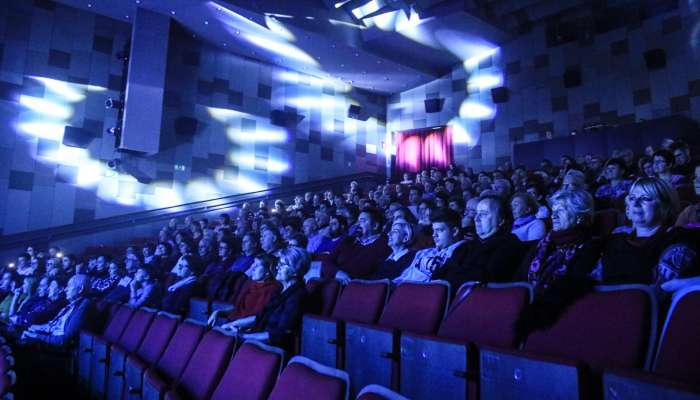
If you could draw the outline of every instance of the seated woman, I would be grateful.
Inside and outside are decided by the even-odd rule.
[[[631,181],[625,179],[626,164],[622,158],[612,158],[607,162],[603,173],[608,183],[602,185],[596,190],[595,195],[596,200],[601,208],[615,207],[615,200],[624,198],[628,193],[632,183]]]
[[[674,188],[687,183],[685,176],[672,174],[672,169],[674,166],[675,159],[673,155],[670,151],[661,149],[655,152],[653,158],[653,169],[656,176],[657,177],[665,181],[674,187]]]
[[[161,296],[160,286],[158,282],[155,278],[154,274],[151,268],[144,266],[140,266],[137,270],[133,278],[129,284],[129,299],[128,304],[133,307],[137,308],[142,307],[156,307],[160,304]]]
[[[534,288],[534,301],[522,311],[516,324],[516,331],[520,339],[525,338],[531,331],[548,327],[556,322],[564,308],[581,297],[593,287],[593,281],[589,275],[600,256],[601,242],[593,239],[591,227],[594,210],[594,201],[589,193],[580,189],[571,189],[558,191],[550,198],[553,230],[546,235],[528,255],[515,279],[528,281]]]
[[[108,262],[106,275],[102,274],[98,277],[94,277],[91,282],[91,294],[99,297],[104,295],[113,289],[119,282],[124,274],[122,268],[114,259]]]
[[[399,276],[412,262],[416,252],[411,249],[413,241],[413,227],[409,222],[402,218],[394,218],[390,231],[388,233],[388,244],[392,251],[391,253],[378,268],[377,271],[367,278],[371,280],[386,279],[393,279]]]
[[[237,298],[232,310],[224,318],[228,321],[232,321],[260,313],[269,301],[271,297],[278,294],[281,289],[280,283],[274,279],[272,272],[276,269],[277,259],[267,254],[261,253],[254,257],[254,262],[246,274],[250,276],[251,284],[246,286]],[[217,323],[222,311],[218,310],[211,314],[209,321],[209,325],[213,326]]]
[[[30,325],[43,324],[53,319],[62,308],[67,304],[63,293],[63,289],[59,281],[54,279],[50,281],[46,290],[46,294],[42,296],[42,284],[39,285],[38,294],[34,301],[26,303],[10,320],[13,326],[13,331],[18,335]]]
[[[0,320],[4,321],[8,321],[10,317],[16,313],[26,302],[36,295],[36,288],[38,280],[36,277],[28,276],[23,279],[22,287],[17,287],[9,294],[6,297],[0,305]]]
[[[679,227],[700,228],[700,202],[689,205],[682,211],[675,222],[675,226]],[[694,166],[694,173],[693,184],[695,193],[697,198],[700,198],[700,162],[696,162]]]
[[[282,251],[275,279],[282,285],[282,291],[272,298],[260,313],[256,315],[238,319],[222,326],[225,329],[240,333],[243,339],[266,341],[279,344],[284,342],[288,335],[296,330],[300,324],[303,311],[303,304],[306,297],[306,290],[303,278],[310,265],[310,256],[305,249],[297,247],[288,247]]]
[[[639,178],[632,186],[626,200],[626,214],[632,223],[632,230],[628,233],[613,234],[606,242],[599,268],[594,275],[607,284],[637,283],[654,285],[658,290],[664,282],[677,278],[684,278],[698,273],[694,266],[697,255],[697,245],[689,231],[681,229],[670,229],[679,204],[677,193],[668,182],[659,178]]]
[[[197,274],[199,270],[198,266],[192,256],[181,256],[176,266],[175,271],[176,276],[174,283],[167,287],[162,298],[161,309],[167,312],[178,315],[185,315],[188,309],[190,298],[196,294],[199,288],[197,281]]]
[[[546,233],[546,226],[544,222],[536,217],[539,206],[535,198],[526,192],[519,192],[512,196],[510,204],[513,221],[511,232],[518,237],[519,240],[525,242],[529,241],[540,240]]]

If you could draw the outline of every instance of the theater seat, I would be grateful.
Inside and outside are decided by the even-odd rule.
[[[308,294],[307,299],[308,309],[308,313],[324,316],[330,316],[337,301],[342,288],[341,284],[338,280],[332,279],[326,279],[312,278],[307,283],[307,290]]]
[[[330,316],[308,314],[303,317],[301,345],[301,350],[300,354],[326,365],[330,365],[343,368],[343,361],[345,330],[345,321],[371,324],[376,322],[379,318],[388,296],[390,284],[388,280],[371,281],[353,280],[342,290]]]
[[[611,233],[613,229],[619,225],[620,221],[620,212],[616,209],[611,208],[598,211],[594,212],[593,231],[594,235],[600,237],[604,237]]]
[[[206,323],[208,319],[210,312],[210,302],[206,298],[196,297],[191,297],[189,303],[188,318],[194,320]]]
[[[689,399],[700,399],[700,340],[700,285],[681,290],[675,294],[660,338],[655,360],[650,373],[631,370],[607,371],[603,377],[605,397],[609,399],[639,399],[643,400],[660,398]]]
[[[213,394],[210,400],[227,400],[233,398],[243,400],[263,400],[268,398],[284,364],[285,354],[282,349],[266,345],[256,341],[245,341],[233,356],[229,364]]]
[[[154,318],[137,349],[128,352],[124,347],[117,346],[112,349],[107,382],[107,400],[121,400],[124,396],[124,388],[126,377],[126,367],[128,358],[143,360],[150,365],[156,362],[166,347],[178,324],[179,318],[180,317],[160,311]],[[139,382],[138,387],[142,385],[140,375],[138,379]]]
[[[350,322],[346,324],[346,344],[345,351],[346,369],[354,379],[351,391],[355,393],[368,384],[379,384],[396,390],[399,382],[400,336],[404,331],[419,334],[435,334],[445,314],[450,295],[449,283],[442,281],[434,281],[426,283],[403,282],[395,288],[388,301],[377,324],[373,325]]]
[[[656,335],[657,306],[652,290],[646,285],[621,285],[617,286],[601,286],[570,306],[551,328],[534,332],[528,336],[521,352],[483,348],[480,352],[480,393],[482,398],[507,398],[520,399],[543,398],[568,398],[587,397],[600,390],[596,383],[604,368],[643,368],[650,364],[653,345]]]
[[[361,390],[355,400],[408,400],[408,398],[401,395],[389,389],[379,385],[374,384],[367,386]]]
[[[480,287],[472,283],[465,283],[459,290],[435,337],[405,333],[401,337],[401,367],[400,392],[411,399],[428,399],[432,398],[451,399],[471,398],[477,393],[476,384],[478,373],[478,345],[496,346],[502,348],[515,349],[517,344],[514,325],[522,309],[530,302],[532,290],[527,283],[496,284]]]
[[[269,398],[271,400],[348,400],[350,382],[348,374],[344,371],[326,366],[302,356],[296,356],[291,360],[278,379]]]

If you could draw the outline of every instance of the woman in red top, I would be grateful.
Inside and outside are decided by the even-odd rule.
[[[281,290],[281,286],[277,280],[273,279],[275,275],[274,271],[278,260],[274,257],[265,253],[261,253],[255,256],[253,263],[246,273],[250,278],[250,281],[245,284],[232,309],[225,317],[225,322],[232,321],[244,317],[258,314],[265,306],[268,302],[270,298],[276,294]],[[209,317],[209,325],[220,325],[221,321],[217,324],[217,318],[221,310],[217,310]]]

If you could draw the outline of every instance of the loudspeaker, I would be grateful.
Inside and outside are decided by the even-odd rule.
[[[297,114],[296,109],[287,107],[283,110],[271,110],[270,115],[270,123],[276,126],[292,128],[298,125],[304,118],[304,116]]]
[[[175,121],[175,133],[178,135],[187,135],[194,136],[197,132],[198,125],[198,121],[196,118],[188,117],[178,117]]]
[[[65,126],[62,144],[66,146],[72,147],[83,148],[87,148],[92,141],[96,137],[93,133],[82,128],[75,127],[69,126]]]
[[[424,101],[425,111],[427,113],[434,113],[439,112],[442,110],[445,100],[446,99],[440,98],[434,98],[432,99],[427,99]]]
[[[370,116],[364,113],[363,112],[362,107],[358,105],[351,104],[348,109],[348,115],[347,113],[348,118],[364,121],[366,121],[369,117]]]
[[[646,65],[649,70],[656,70],[664,68],[666,65],[666,57],[665,50],[660,48],[659,48],[649,50],[644,53],[644,57]]]
[[[493,103],[504,103],[508,101],[509,99],[509,92],[507,87],[499,87],[491,89],[491,94]]]
[[[563,78],[565,88],[568,88],[580,86],[582,82],[581,71],[579,67],[570,67],[565,70]]]

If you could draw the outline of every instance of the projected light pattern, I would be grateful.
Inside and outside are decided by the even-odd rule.
[[[458,144],[465,144],[471,146],[476,145],[475,141],[473,137],[469,132],[467,128],[468,123],[466,120],[456,117],[450,120],[447,125],[451,130],[453,143]]]
[[[482,103],[476,101],[466,100],[461,105],[459,111],[459,116],[463,118],[476,119],[484,119],[491,118],[496,115],[496,110],[494,108]]]

